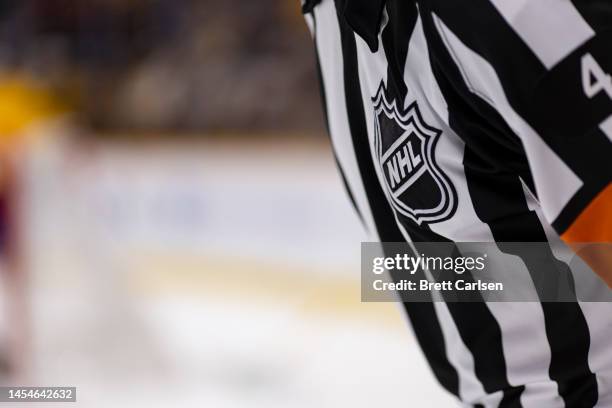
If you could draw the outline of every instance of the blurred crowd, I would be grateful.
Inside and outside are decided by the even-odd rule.
[[[86,2],[75,0],[5,0],[0,3],[0,86],[17,81],[25,87],[47,90],[55,105],[74,112],[87,125],[101,131],[234,132],[287,131],[296,132],[319,132],[323,127],[311,40],[301,16],[298,0],[260,0],[253,2],[242,0],[90,0]]]

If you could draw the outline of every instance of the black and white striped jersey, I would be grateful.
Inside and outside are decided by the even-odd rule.
[[[390,242],[411,241],[555,242],[549,257],[556,262],[569,262],[572,252],[564,241],[612,241],[612,2],[605,0],[310,0],[303,2],[303,10],[315,43],[327,122],[336,158],[353,205],[372,239]],[[405,303],[410,323],[438,381],[468,407],[612,407],[612,304],[579,302],[449,303]],[[524,267],[530,269],[529,259],[523,259]]]

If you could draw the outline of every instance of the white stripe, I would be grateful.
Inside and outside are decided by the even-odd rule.
[[[311,35],[312,36],[314,36],[314,21],[312,15],[309,13],[308,13],[304,15],[304,18],[308,28]]]
[[[533,177],[537,193],[547,220],[552,223],[575,193],[582,186],[582,182],[568,166],[548,147],[537,133],[514,110],[507,99],[500,81],[494,69],[487,61],[470,49],[434,14],[434,20],[437,28],[443,40],[459,69],[467,85],[473,93],[481,96],[499,112],[511,128],[521,139],[525,149]]]
[[[321,72],[324,84],[324,91],[327,104],[327,114],[332,144],[340,165],[345,173],[347,184],[353,194],[357,207],[364,218],[370,240],[378,241],[377,235],[370,208],[356,158],[350,130],[344,90],[344,80],[341,39],[335,6],[333,0],[323,0],[314,10],[316,22],[315,33],[316,46],[319,57]]]
[[[507,22],[536,55],[549,70],[562,60],[575,49],[594,36],[594,32],[569,0],[490,0]]]
[[[611,115],[601,123],[599,127],[602,131],[608,138],[612,143],[612,115]]]

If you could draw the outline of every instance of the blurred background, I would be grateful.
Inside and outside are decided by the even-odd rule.
[[[446,407],[450,400],[436,385],[397,304],[360,303],[359,248],[365,237],[337,176],[323,122],[311,41],[296,1],[192,0],[3,0],[0,4],[0,385],[77,386],[78,407]]]

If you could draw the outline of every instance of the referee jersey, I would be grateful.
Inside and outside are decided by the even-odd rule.
[[[565,242],[612,242],[612,4],[607,0],[307,0],[301,4],[315,44],[327,123],[337,163],[351,200],[372,241],[550,242],[553,262],[568,263],[572,254]],[[405,303],[408,319],[438,381],[467,407],[612,407],[612,304],[579,302],[451,303]],[[527,270],[531,267],[529,259],[522,259]]]

